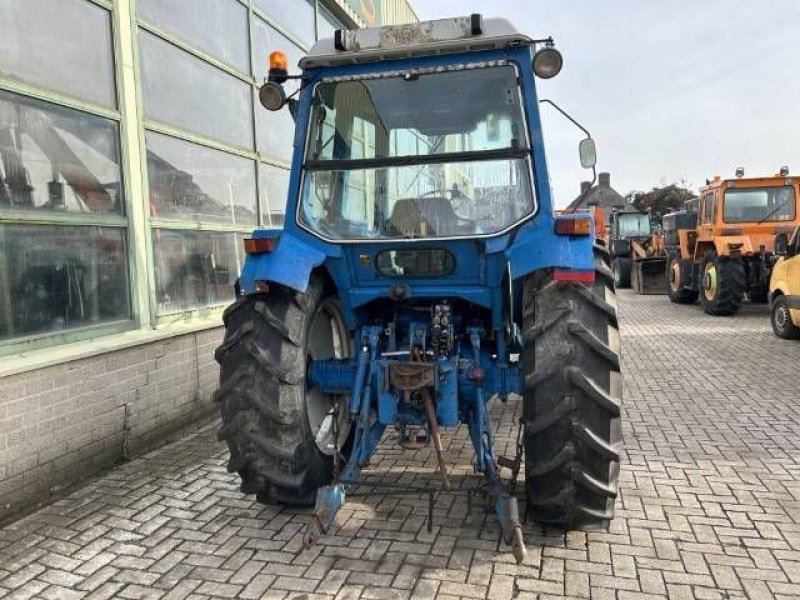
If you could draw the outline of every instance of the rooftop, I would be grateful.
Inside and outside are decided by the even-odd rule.
[[[300,62],[300,67],[304,69],[373,62],[384,60],[502,48],[512,45],[533,45],[533,39],[519,32],[507,19],[499,18],[483,19],[479,14],[466,17],[449,18],[401,25],[392,25],[354,30],[337,30],[334,37],[319,40]]]
[[[591,182],[585,181],[581,183],[581,192],[570,204],[566,210],[573,210],[590,206],[598,206],[602,208],[624,208],[626,204],[624,197],[611,187],[610,182],[610,173],[606,172],[602,172],[598,174],[598,183],[592,187]]]

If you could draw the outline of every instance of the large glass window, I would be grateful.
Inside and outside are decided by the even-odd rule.
[[[256,99],[255,106],[257,129],[257,149],[265,156],[287,162],[291,161],[295,128],[294,123],[289,111],[285,109],[273,112],[265,110]],[[299,73],[298,64],[305,52],[261,19],[255,18],[254,23],[254,40],[253,49],[256,68],[255,78],[260,81],[267,77],[269,53],[276,50],[283,50],[289,58],[290,72]],[[298,82],[291,80],[283,85],[288,95],[297,91]]]
[[[308,160],[342,160],[364,158],[381,158],[462,152],[492,151],[527,147],[515,71],[511,66],[419,75],[411,74],[367,80],[321,83],[315,90],[311,134],[306,153]],[[369,140],[369,149],[364,146],[364,139]],[[419,106],[426,106],[424,111],[417,110]]]
[[[118,126],[110,120],[5,92],[0,91],[0,209],[106,214],[123,214],[123,203],[121,193]]]
[[[11,76],[32,84],[107,106],[116,106],[110,12],[86,0],[0,0],[0,23],[3,31],[0,37],[0,73]]]
[[[649,236],[651,233],[651,225],[649,215],[645,214],[629,213],[631,214],[618,214],[618,233],[622,236]]]
[[[184,38],[201,50],[237,68],[245,73],[249,72],[247,8],[235,0],[192,0],[190,4],[184,0],[137,0],[137,9],[140,15],[159,26]]]
[[[381,78],[352,81],[323,82],[315,88],[300,218],[303,223],[324,237],[335,239],[372,239],[406,237],[467,236],[499,232],[535,210],[520,94],[515,70],[511,65],[422,74],[413,72]]]
[[[27,347],[46,345],[69,336],[95,335],[97,326],[132,320],[127,244],[128,237],[123,183],[110,10],[85,0],[0,0],[0,20],[5,28],[0,40],[0,75],[36,86],[57,99],[47,102],[0,88],[0,303],[0,354],[12,351],[20,341]],[[64,103],[87,103],[82,111],[61,105],[61,96],[69,98]],[[85,335],[75,332],[92,326]],[[92,109],[91,104],[103,105],[103,109]]]
[[[300,217],[302,223],[328,239],[380,239],[483,235],[501,231],[533,211],[534,206],[528,163],[524,158],[459,162],[451,162],[386,168],[310,171],[306,174]]]
[[[0,224],[0,340],[37,334],[59,332],[74,328],[130,318],[127,266],[124,230],[109,227],[73,226],[46,226],[19,224]]]
[[[302,42],[308,45],[314,44],[315,36],[315,10],[313,1],[303,0],[255,0],[255,4],[268,15]]]
[[[712,192],[703,196],[703,209],[702,222],[708,224],[712,223],[714,218],[715,202],[715,194]]]
[[[259,167],[261,198],[262,223],[267,226],[274,227],[283,226],[290,174],[289,170],[261,163]]]
[[[724,221],[728,223],[769,221],[792,221],[795,216],[795,195],[793,186],[783,186],[756,188],[730,188],[725,191],[724,200]]]
[[[148,32],[140,30],[139,39],[143,95],[146,117],[201,134],[226,143],[249,149],[253,147],[251,90],[247,84]]]
[[[179,312],[206,306],[226,304],[233,300],[233,285],[241,269],[242,262],[241,237],[234,233],[153,229],[155,260],[157,309],[162,314]]]
[[[189,220],[200,222],[224,222],[254,227],[257,223],[255,180],[255,163],[250,160],[160,134],[150,132],[146,135],[149,188],[150,213],[153,218]]]

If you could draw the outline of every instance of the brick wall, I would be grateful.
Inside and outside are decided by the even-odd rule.
[[[176,337],[0,379],[0,520],[60,492],[63,488],[103,469],[128,456],[138,454],[180,433],[194,423],[206,421],[217,413],[212,394],[217,386],[218,368],[212,354],[223,334],[219,328]]]

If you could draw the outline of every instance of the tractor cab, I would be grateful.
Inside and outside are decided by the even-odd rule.
[[[269,79],[261,90],[262,103],[269,109],[281,110],[288,104],[296,120],[295,151],[283,232],[257,231],[253,238],[271,237],[275,245],[271,256],[249,256],[240,283],[243,292],[252,293],[286,264],[289,252],[304,265],[284,275],[301,292],[309,273],[320,261],[304,257],[325,255],[346,282],[343,306],[347,321],[354,324],[363,301],[385,298],[391,283],[398,278],[418,298],[439,297],[439,285],[428,295],[432,277],[447,277],[473,289],[461,289],[462,295],[490,309],[492,301],[490,289],[506,273],[510,251],[519,255],[512,263],[513,278],[549,264],[559,254],[570,256],[574,278],[592,270],[587,220],[564,214],[557,228],[553,216],[534,77],[552,77],[561,69],[561,57],[550,40],[535,40],[517,31],[508,21],[474,16],[418,24],[339,32],[333,39],[321,40],[301,62],[302,75],[290,75],[283,53],[273,52]],[[579,238],[569,234],[557,241],[562,250],[512,248],[510,242],[521,228],[541,235],[574,230],[575,222],[587,232]],[[592,139],[581,145],[581,162],[588,164],[594,151]],[[299,79],[299,98],[285,96],[284,83]]]

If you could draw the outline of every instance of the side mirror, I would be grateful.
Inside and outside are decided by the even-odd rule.
[[[786,233],[782,232],[783,233],[777,233],[774,238],[774,251],[775,255],[780,256],[786,256],[788,253],[788,237]]]
[[[587,169],[595,167],[597,161],[595,141],[591,137],[587,137],[580,142],[579,149],[580,160],[582,167]]]

